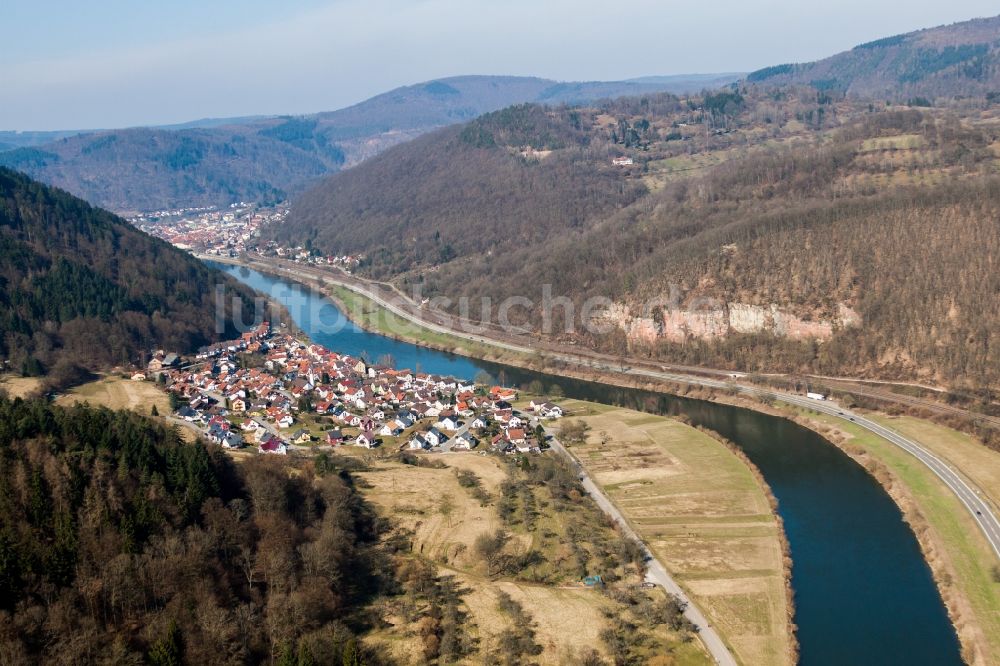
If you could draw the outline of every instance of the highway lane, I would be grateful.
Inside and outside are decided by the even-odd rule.
[[[869,387],[860,382],[856,383],[840,379],[817,377],[819,383],[829,386],[830,388],[862,397],[869,397],[879,401],[902,404],[945,415],[953,415],[994,428],[1000,428],[1000,417],[991,416],[955,406]]]
[[[799,395],[694,377],[633,369],[635,373],[653,377],[659,376],[670,381],[692,383],[719,389],[735,389],[743,394],[752,396],[771,395],[789,404],[821,412],[858,425],[891,442],[911,454],[935,473],[956,496],[969,512],[989,542],[996,556],[1000,560],[1000,523],[992,506],[985,498],[983,493],[946,463],[918,443],[889,428],[831,402],[811,399]]]
[[[702,377],[668,372],[640,366],[627,367],[597,355],[541,350],[545,357],[566,363],[624,375],[726,390],[735,390],[742,394],[756,397],[770,395],[789,404],[816,410],[858,425],[891,442],[911,454],[932,470],[959,499],[979,526],[1000,560],[1000,522],[993,507],[984,498],[983,493],[939,458],[916,442],[895,431],[833,404],[778,390],[765,389]],[[418,305],[410,304],[417,314],[384,297],[373,287],[362,286],[356,279],[348,280],[326,271],[296,269],[265,263],[265,270],[282,273],[301,281],[309,281],[320,277],[363,295],[394,314],[418,326],[437,332],[517,353],[536,355],[540,350],[536,347],[498,340],[487,336],[465,332],[426,320]]]
[[[982,493],[944,461],[920,445],[897,432],[861,415],[841,409],[830,403],[819,403],[800,398],[794,404],[850,420],[900,447],[915,457],[934,472],[952,491],[970,513],[986,537],[998,558],[1000,558],[1000,524],[991,506]],[[782,395],[783,400],[788,400]]]

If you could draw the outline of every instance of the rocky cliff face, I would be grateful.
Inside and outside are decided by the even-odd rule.
[[[845,304],[840,302],[836,317],[825,319],[806,319],[783,310],[777,305],[762,306],[743,303],[716,303],[705,307],[689,308],[663,308],[646,316],[634,314],[628,305],[616,304],[606,310],[603,319],[624,331],[630,341],[651,343],[661,339],[673,342],[684,342],[691,339],[709,340],[722,338],[733,333],[767,333],[792,339],[812,339],[823,341],[832,337],[835,329],[858,326],[861,322],[860,315]]]

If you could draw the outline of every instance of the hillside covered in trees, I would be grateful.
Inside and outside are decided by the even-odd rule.
[[[624,183],[600,152],[587,149],[593,121],[569,109],[554,111],[527,104],[488,114],[468,126],[443,129],[379,156],[357,168],[346,171],[297,199],[290,224],[272,228],[277,239],[288,244],[308,241],[316,247],[356,251],[371,255],[378,266],[395,271],[421,265],[432,265],[475,253],[490,253],[502,261],[527,243],[538,243],[563,230],[582,228],[634,201],[646,189],[640,182]]]
[[[519,294],[539,302],[543,283],[573,300],[577,313],[588,296],[611,299],[604,333],[562,332],[562,308],[556,308],[552,333],[610,351],[646,354],[666,360],[758,371],[815,372],[922,378],[947,383],[989,384],[1000,380],[996,259],[1000,245],[996,229],[999,110],[984,98],[942,108],[876,104],[805,86],[771,90],[744,88],[683,98],[663,94],[568,110],[529,106],[511,108],[397,148],[347,173],[339,174],[294,202],[288,223],[269,232],[282,244],[308,243],[319,252],[363,254],[362,273],[407,287],[420,284],[423,296],[503,298]],[[541,310],[516,309],[523,323],[541,330]],[[668,307],[645,308],[650,299],[668,300]],[[612,165],[619,154],[633,158],[632,165]],[[479,318],[479,301],[472,301],[472,318]]]
[[[356,494],[347,475],[304,468],[292,473],[289,466],[272,458],[259,458],[238,467],[220,450],[182,442],[177,433],[136,414],[86,407],[58,408],[41,401],[0,400],[0,616],[0,657],[5,663],[219,664],[271,663],[310,664],[386,664],[355,639],[355,631],[365,626],[364,604],[382,585],[377,549],[378,521],[368,505]]]
[[[705,85],[720,85],[736,79],[737,75],[704,76],[655,78],[649,81],[593,82],[561,82],[531,77],[491,76],[466,76],[437,80],[396,89],[343,109],[309,115],[237,119],[218,125],[209,122],[193,123],[191,127],[134,128],[93,132],[35,134],[0,137],[0,165],[20,170],[43,182],[58,186],[95,204],[123,214],[193,206],[224,205],[239,201],[270,203],[298,193],[320,177],[359,162],[387,148],[443,126],[467,121],[481,114],[518,103],[537,101],[553,104],[587,102],[602,98],[662,91],[696,90]],[[50,134],[54,140],[40,141]]]
[[[0,167],[0,355],[12,370],[34,375],[79,366],[87,368],[143,362],[143,354],[156,347],[188,352],[212,341],[234,337],[236,325],[231,312],[233,295],[242,296],[244,322],[252,322],[253,292],[169,244],[142,233],[123,220],[59,190],[40,184],[17,172]],[[226,331],[216,332],[216,285],[224,287]]]
[[[479,663],[495,666],[552,662],[553,640],[579,664],[601,665],[643,663],[655,656],[687,655],[688,663],[706,663],[678,599],[637,588],[644,571],[643,550],[606,517],[584,491],[570,465],[557,455],[483,461],[504,479],[487,482],[469,470],[408,453],[378,455],[252,456],[237,462],[218,446],[184,442],[176,429],[135,413],[80,405],[60,408],[42,399],[11,400],[0,393],[0,640],[0,660],[9,664],[279,664],[283,666],[374,666]],[[575,625],[596,641],[587,644],[549,624],[541,613],[565,613],[544,601],[570,602],[587,613]],[[433,492],[409,493],[400,506],[386,505],[384,475],[438,481]],[[535,615],[506,592],[523,588],[544,595],[530,603]],[[592,591],[573,584],[593,570],[601,570],[604,582]],[[446,515],[448,529],[417,532],[422,522],[438,520]],[[469,526],[452,531],[452,517],[459,523],[469,514]],[[483,588],[496,601],[484,603]]]
[[[918,100],[927,102],[973,96],[1000,95],[1000,16],[974,20],[882,38],[859,45],[848,51],[815,62],[772,66],[750,73],[745,80],[749,84],[768,86],[811,85],[823,90],[843,92],[859,97],[900,102]]]

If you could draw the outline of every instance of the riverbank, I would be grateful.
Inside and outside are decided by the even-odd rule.
[[[720,438],[672,418],[576,400],[561,402],[570,415],[561,424],[579,420],[590,428],[586,441],[572,446],[572,450],[599,486],[614,501],[629,523],[706,615],[742,664],[782,665],[795,663],[797,654],[790,589],[790,558],[776,502],[756,468]]]
[[[899,509],[916,538],[960,642],[965,662],[976,666],[998,663],[1000,645],[1000,573],[991,547],[957,498],[929,468],[890,442],[861,427],[827,415],[780,402],[759,402],[746,397],[721,394],[705,398],[713,401],[754,410],[791,420],[823,437],[854,460],[883,488]],[[973,440],[964,433],[916,418],[865,414],[924,443],[929,434],[947,442],[927,445],[938,454],[955,453],[954,446],[960,447],[959,458],[967,464],[974,462],[976,480],[989,482],[984,486],[996,492],[1000,475],[1000,454]]]
[[[364,330],[396,340],[441,351],[503,364],[541,371],[545,364],[540,357],[533,357],[513,351],[500,351],[496,348],[418,326],[409,322],[395,323],[401,321],[371,299],[339,285],[333,285],[320,288],[315,286],[339,308],[353,323]]]
[[[810,413],[798,408],[777,408],[777,414],[792,418],[822,435],[864,467],[882,486],[897,505],[916,536],[960,641],[965,661],[976,666],[1000,663],[1000,581],[997,577],[994,552],[971,518],[954,495],[931,470],[891,443],[863,429],[822,414]],[[949,430],[931,423],[920,424],[918,419],[911,419],[908,429],[922,431]],[[995,470],[1000,461],[1000,454],[980,445],[981,452],[997,456],[986,468]],[[951,431],[951,437],[964,437],[962,433]],[[979,458],[978,452],[972,451],[970,455]],[[889,417],[879,417],[891,422]]]
[[[962,646],[964,659],[973,664],[988,664],[1000,647],[1000,628],[991,634],[978,619],[981,615],[990,617],[989,630],[1000,620],[991,610],[1000,607],[988,562],[993,561],[993,554],[985,540],[959,502],[928,468],[891,443],[857,426],[852,427],[868,442],[876,441],[879,445],[860,458],[842,443],[853,436],[845,433],[839,441],[828,435],[829,427],[851,428],[840,419],[823,416],[825,427],[818,428],[816,422],[801,418],[801,411],[770,409],[763,403],[712,389],[657,381],[628,380],[621,375],[560,365],[554,368],[540,357],[528,359],[518,354],[496,354],[484,346],[477,350],[469,349],[462,339],[428,331],[426,337],[414,335],[401,338],[409,342],[455,353],[478,356],[486,360],[628,388],[669,393],[743,407],[794,420],[823,436],[858,462],[878,481],[897,505],[916,536],[923,555],[934,576],[934,580]],[[384,310],[370,299],[347,288],[336,286],[329,295],[357,325],[372,332],[399,338],[398,334],[385,324]],[[931,512],[918,501],[918,495],[910,490],[897,472],[893,482],[886,483],[888,476],[873,473],[872,461],[877,454],[876,464],[884,468],[889,457],[897,467],[905,463],[910,473],[918,472],[923,485],[930,483],[938,487],[935,498],[923,497],[923,504],[946,505],[947,511]],[[955,516],[961,517],[965,535],[974,533],[973,537],[955,538],[945,549],[940,538],[931,538],[928,533],[926,516],[930,512],[936,517],[936,532],[955,530]],[[975,572],[966,578],[959,574],[960,570]],[[790,572],[786,572],[787,589],[791,589]],[[964,566],[958,568],[951,563],[961,561]],[[952,551],[948,558],[938,553]]]
[[[914,659],[934,657],[936,663],[958,663],[958,643],[951,627],[944,607],[912,531],[904,525],[896,505],[862,468],[851,462],[812,431],[794,423],[786,415],[774,420],[770,410],[749,399],[750,411],[708,408],[709,402],[683,400],[683,396],[721,403],[741,400],[740,394],[756,391],[750,387],[637,366],[625,367],[604,359],[576,361],[578,354],[546,352],[545,364],[537,354],[528,363],[494,355],[507,369],[473,364],[472,374],[482,369],[521,384],[543,384],[551,391],[562,376],[568,391],[578,397],[631,406],[646,412],[690,414],[693,421],[729,436],[758,463],[784,504],[781,514],[790,520],[789,540],[808,550],[804,565],[810,573],[796,578],[804,659],[818,663],[862,662],[879,654],[891,661],[907,655]],[[814,497],[834,488],[843,488],[818,505]],[[783,399],[812,406],[811,401],[784,394]],[[809,452],[807,458],[794,450],[800,441]],[[291,277],[315,290],[314,280]],[[925,627],[918,637],[912,634],[913,626]],[[452,365],[443,356],[434,365]],[[770,392],[757,391],[767,403]],[[852,639],[845,641],[841,631],[849,631]],[[857,522],[857,515],[867,515],[869,520]],[[858,551],[857,543],[867,544],[865,550]],[[772,445],[776,441],[784,443],[778,450]],[[443,348],[455,352],[461,345]],[[409,319],[412,313],[395,314]],[[837,414],[836,407],[822,406]]]

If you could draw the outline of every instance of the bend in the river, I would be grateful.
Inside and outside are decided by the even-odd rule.
[[[891,498],[861,466],[814,432],[785,419],[727,405],[549,375],[426,349],[362,330],[345,318],[327,298],[299,285],[241,267],[212,264],[285,305],[298,326],[314,341],[339,352],[376,358],[389,354],[399,367],[471,378],[483,370],[516,386],[538,380],[550,391],[556,384],[565,396],[664,414],[684,414],[695,424],[710,428],[737,444],[760,470],[778,500],[793,559],[792,577],[802,665],[921,664],[962,664],[958,640],[916,539]]]

